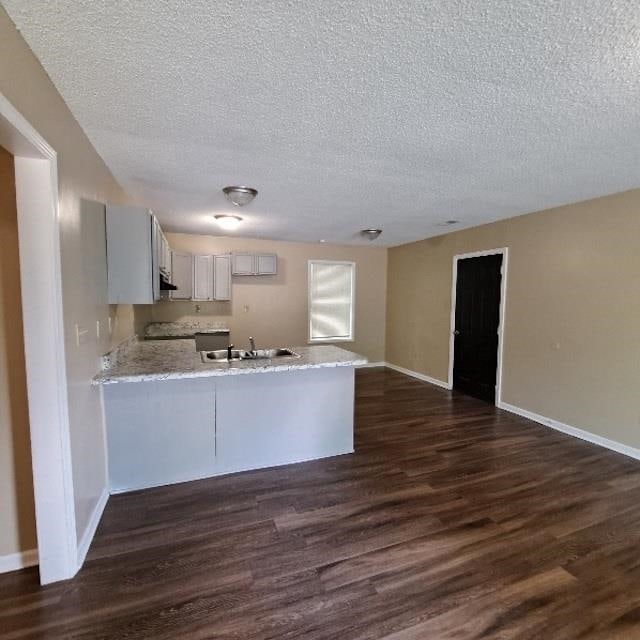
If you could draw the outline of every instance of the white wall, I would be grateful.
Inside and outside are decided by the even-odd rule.
[[[70,400],[69,409],[73,474],[76,509],[76,524],[79,541],[90,521],[95,507],[107,484],[105,437],[99,389],[90,385],[90,380],[100,368],[100,355],[109,349],[107,288],[105,218],[105,206],[101,203],[80,199],[77,224],[78,242],[77,250],[61,257],[67,273],[74,272],[74,289],[78,297],[74,297],[73,304],[64,304],[65,326],[67,334],[67,350],[72,358],[74,375],[69,388]],[[77,347],[75,332],[75,320],[88,332],[86,342]],[[101,320],[101,336],[97,336],[96,321]]]
[[[104,459],[103,420],[99,392],[91,386],[91,379],[98,370],[100,356],[108,347],[108,338],[97,339],[95,329],[97,319],[106,325],[107,315],[116,315],[116,309],[106,306],[104,273],[97,267],[102,233],[98,206],[88,201],[125,202],[127,198],[89,141],[37,60],[16,29],[4,10],[0,6],[0,91],[37,131],[42,135],[58,154],[60,239],[61,245],[63,307],[74,486],[78,540],[82,539],[97,503],[97,495],[106,488]],[[123,325],[119,329],[120,334],[133,332],[133,314],[130,310],[119,315]],[[78,347],[76,343],[76,323],[88,330],[86,342]]]
[[[509,248],[502,376],[502,401],[517,408],[640,450],[640,343],[638,336],[640,305],[638,278],[640,271],[640,190],[634,190],[521,216],[393,248],[389,252],[387,324],[387,361],[433,378],[446,381],[449,368],[450,319],[453,257],[458,254],[504,247]]]

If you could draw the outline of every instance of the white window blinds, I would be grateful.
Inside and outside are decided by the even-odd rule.
[[[309,341],[328,341],[353,340],[355,269],[355,263],[347,262],[315,261],[311,260],[309,264]]]

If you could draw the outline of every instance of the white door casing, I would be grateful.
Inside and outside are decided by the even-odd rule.
[[[17,205],[24,336],[37,535],[41,582],[44,584],[73,577],[78,569],[78,559],[71,457],[62,298],[58,196],[57,156],[55,151],[8,101],[0,93],[0,144],[14,155]]]

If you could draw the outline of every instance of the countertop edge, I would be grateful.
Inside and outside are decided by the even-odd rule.
[[[110,375],[108,369],[96,375],[91,382],[92,386],[101,386],[124,383],[187,379],[192,378],[217,377],[236,375],[248,375],[285,372],[324,368],[351,367],[366,365],[368,361],[367,357],[345,361],[333,361],[318,363],[268,365],[250,368],[217,367],[191,371],[176,371],[167,373],[118,374]]]

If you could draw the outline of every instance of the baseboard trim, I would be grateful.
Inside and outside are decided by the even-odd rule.
[[[414,371],[387,362],[382,365],[391,369],[409,376],[434,385],[444,389],[451,390],[450,385],[446,382],[439,380],[418,372]]]
[[[346,455],[352,455],[355,451],[353,448],[347,451],[342,451],[319,457],[305,458],[283,462],[269,463],[265,466],[247,468],[222,471],[218,473],[188,477],[179,479],[169,482],[145,486],[139,486],[124,488],[112,489],[110,495],[118,495],[138,491],[163,487],[169,487],[174,485],[206,479],[219,478],[236,474],[248,473],[252,471],[274,469],[280,467],[307,462],[326,459]]]
[[[77,570],[81,569],[83,565],[105,508],[109,497],[109,488],[105,487],[96,504],[94,510],[87,526],[81,538],[77,553]]]
[[[360,365],[356,365],[356,368],[366,368],[381,367],[385,367],[386,363],[384,361],[380,361],[378,362],[369,362],[365,364]]]
[[[552,419],[504,402],[500,402],[497,406],[501,409],[533,421],[563,433],[580,439],[638,460],[640,460],[640,450],[582,429]]]
[[[5,573],[14,571],[37,565],[38,563],[38,553],[37,549],[30,549],[32,550],[23,551],[11,554],[0,556],[0,573]]]

